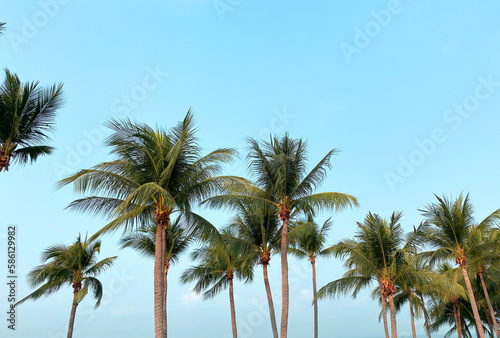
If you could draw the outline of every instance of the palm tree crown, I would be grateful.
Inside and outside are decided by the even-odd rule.
[[[20,304],[30,299],[35,300],[43,296],[49,295],[57,291],[65,285],[71,285],[73,292],[73,300],[68,331],[68,338],[72,337],[75,316],[77,307],[90,290],[96,300],[95,308],[99,307],[103,294],[103,286],[96,276],[112,265],[116,257],[109,257],[97,262],[96,257],[100,251],[101,241],[82,240],[79,235],[76,242],[69,246],[60,244],[51,246],[42,253],[42,261],[47,262],[31,270],[27,277],[29,283],[34,287],[39,286],[36,290],[15,304]]]
[[[53,148],[45,144],[49,139],[48,133],[54,130],[56,113],[63,103],[62,83],[46,88],[41,88],[38,82],[22,83],[17,75],[6,69],[4,82],[0,87],[0,173],[3,169],[7,172],[11,163],[16,162],[23,164],[35,161],[39,156],[52,153]]]

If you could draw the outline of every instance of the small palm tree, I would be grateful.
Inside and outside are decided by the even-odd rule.
[[[57,291],[64,285],[71,285],[73,290],[73,300],[68,330],[68,338],[72,337],[76,311],[77,307],[90,290],[97,301],[95,305],[96,309],[100,304],[103,293],[103,287],[100,281],[95,277],[112,265],[117,256],[108,257],[96,263],[96,256],[100,252],[101,242],[99,241],[81,240],[80,234],[75,243],[70,246],[62,245],[54,245],[47,248],[42,254],[42,261],[46,263],[35,268],[28,274],[27,278],[29,283],[34,287],[40,286],[35,291],[18,302],[16,306],[24,302],[29,299],[35,300],[43,296],[47,296]]]
[[[468,195],[464,197],[460,194],[458,198],[454,200],[436,196],[439,202],[428,204],[422,212],[427,219],[427,222],[432,225],[428,237],[428,241],[437,250],[425,253],[431,264],[438,262],[444,262],[455,259],[456,264],[460,267],[467,290],[474,317],[477,330],[480,338],[484,338],[485,334],[478,310],[470,280],[467,270],[468,262],[472,255],[475,257],[488,253],[491,247],[491,244],[476,244],[474,240],[477,237],[476,232],[491,228],[500,220],[500,209],[491,214],[476,226],[475,225],[473,215],[473,208]]]
[[[329,248],[334,256],[345,259],[345,265],[348,270],[343,277],[326,285],[319,290],[316,299],[321,299],[327,297],[333,298],[339,295],[345,295],[352,291],[352,297],[356,297],[360,290],[371,285],[374,281],[378,284],[381,297],[385,334],[389,337],[386,315],[387,304],[389,305],[391,321],[391,334],[393,338],[397,338],[396,311],[394,300],[394,295],[399,291],[396,282],[404,272],[408,274],[408,270],[404,268],[408,263],[414,251],[411,240],[405,243],[401,222],[402,212],[394,212],[389,219],[382,218],[376,214],[369,213],[362,224],[358,222],[358,229],[354,239],[345,240]],[[426,283],[429,277],[424,274],[415,274],[410,277],[417,283]]]
[[[165,256],[164,279],[164,289],[165,297],[164,310],[166,315],[167,290],[167,277],[170,265],[178,261],[181,254],[185,252],[193,240],[192,236],[188,235],[186,230],[182,225],[178,217],[165,231]],[[157,226],[153,224],[145,228],[135,231],[130,234],[125,236],[120,240],[121,248],[131,248],[137,251],[146,257],[154,259],[156,247],[156,236]]]
[[[192,253],[192,259],[201,263],[188,269],[181,276],[181,282],[186,283],[196,281],[193,291],[197,293],[204,292],[203,297],[207,299],[213,298],[223,290],[229,288],[230,307],[233,338],[237,338],[237,331],[233,281],[235,277],[246,282],[250,282],[253,278],[253,262],[248,257],[237,241],[231,239],[235,236],[227,232],[223,232],[224,240],[209,243],[198,249]]]
[[[262,266],[264,283],[270,315],[271,327],[274,338],[278,338],[278,334],[273,299],[268,276],[268,269],[272,255],[279,252],[279,247],[281,236],[279,223],[274,213],[269,210],[259,210],[258,206],[253,206],[249,203],[238,206],[238,215],[233,218],[229,226],[230,232],[235,235],[231,239],[239,243],[246,248],[249,259],[253,259],[254,263]]]
[[[4,31],[5,31],[5,27],[6,23],[0,22],[0,36],[3,35]]]
[[[332,254],[331,248],[325,248],[328,232],[332,225],[330,218],[323,223],[323,226],[319,227],[318,223],[315,223],[312,216],[308,216],[307,220],[302,220],[297,222],[297,226],[289,233],[290,237],[290,242],[293,246],[289,248],[289,252],[300,258],[306,258],[310,261],[312,268],[313,298],[314,299],[317,293],[316,278],[316,268],[315,263],[317,257],[327,256]],[[318,338],[318,306],[317,302],[313,302],[314,312],[314,338]]]
[[[56,113],[63,103],[62,83],[46,88],[41,88],[38,82],[22,83],[17,75],[6,69],[4,82],[0,87],[0,171],[8,171],[10,165],[14,162],[21,164],[35,161],[39,156],[49,154],[54,150],[45,144],[49,139],[48,133],[54,130]]]
[[[492,265],[500,259],[500,229],[488,229],[482,230],[478,229],[472,231],[474,247],[479,247],[481,250],[475,251],[473,247],[469,254],[469,270],[472,270],[483,292],[488,313],[487,318],[488,322],[492,327],[496,333],[497,338],[500,338],[500,334],[493,306],[486,283],[485,278],[491,278],[489,272]],[[485,252],[484,248],[490,245],[490,249]]]
[[[272,209],[282,223],[281,254],[282,286],[282,304],[280,338],[287,338],[289,302],[288,263],[287,259],[289,222],[295,216],[301,213],[314,215],[318,210],[340,210],[350,207],[359,206],[355,197],[346,194],[334,192],[314,193],[315,189],[323,182],[326,177],[327,169],[331,168],[330,160],[336,151],[332,150],[308,173],[306,172],[307,146],[306,142],[301,139],[292,139],[286,133],[282,138],[271,137],[270,141],[261,143],[253,139],[249,139],[250,149],[247,156],[249,169],[256,180],[256,186],[249,189],[247,185],[242,189],[235,189],[231,194],[213,197],[205,201],[212,207],[236,208],[241,204],[251,203],[260,204],[262,208]]]

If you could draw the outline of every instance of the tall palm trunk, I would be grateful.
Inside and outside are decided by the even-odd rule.
[[[487,302],[490,315],[492,319],[497,338],[500,338],[500,334],[495,314],[491,301],[489,297],[489,294],[487,290],[482,271],[480,271],[479,274],[480,279],[484,294]]]
[[[168,334],[167,329],[167,277],[169,265],[168,261],[166,260],[165,264],[164,281],[164,290],[165,300],[163,306],[163,310],[165,314],[164,328],[165,336],[166,338]]]
[[[387,318],[387,302],[386,298],[383,293],[382,290],[383,287],[381,282],[379,279],[379,284],[381,292],[381,300],[383,316],[383,320],[385,333],[386,338],[389,338],[389,334]]]
[[[474,316],[476,325],[478,332],[478,336],[481,338],[485,338],[485,334],[483,328],[480,318],[477,306],[473,292],[472,288],[466,268],[464,264],[460,264],[460,267],[466,284],[469,297]]]
[[[454,311],[454,315],[455,323],[457,331],[458,338],[462,338],[461,327],[461,323],[460,310],[459,305],[455,302],[453,302]]]
[[[388,298],[390,310],[391,324],[391,338],[397,338],[397,329],[396,316],[396,312],[393,297],[392,295],[389,295]]]
[[[313,286],[313,299],[315,299],[317,293],[316,278],[315,260],[314,257],[311,257],[312,272]],[[314,300],[314,338],[318,338],[318,302]]]
[[[495,337],[493,323],[487,310],[484,310],[484,313],[487,320],[490,331],[489,332],[489,336],[493,338]]]
[[[407,296],[409,303],[411,319],[411,323],[412,331],[413,338],[416,338],[415,322],[414,318],[414,314],[413,305],[411,299],[411,294],[408,294]]]
[[[287,338],[288,319],[289,305],[289,294],[288,271],[287,253],[288,245],[288,217],[286,216],[281,217],[283,222],[281,244],[281,255],[282,289],[282,308],[281,317],[280,338]]]
[[[278,334],[274,308],[272,294],[268,278],[268,265],[267,263],[263,263],[263,271],[264,281],[269,307],[271,324],[274,338],[278,338]]]
[[[165,227],[168,226],[169,221],[168,216],[164,210],[163,212],[157,213],[156,221],[157,225],[155,252],[154,275],[154,308],[155,330],[155,338],[167,338],[166,329],[165,297],[165,276],[164,272],[165,264]]]
[[[74,295],[70,317],[69,323],[68,330],[67,338],[72,338],[76,311],[78,305],[77,300],[77,295],[75,291]]]
[[[420,294],[418,294],[419,297],[422,303],[423,310],[424,312],[425,320],[424,324],[428,337],[428,338],[432,338],[431,337],[429,326],[429,317],[425,306],[425,302],[422,295]]]
[[[233,338],[237,338],[237,331],[236,320],[235,307],[233,289],[233,277],[229,277],[229,294],[230,302],[231,318],[232,328]]]

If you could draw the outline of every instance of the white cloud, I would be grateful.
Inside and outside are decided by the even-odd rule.
[[[182,297],[182,302],[184,306],[188,307],[192,307],[199,303],[201,300],[201,295],[193,292],[188,293],[190,294],[183,294]]]

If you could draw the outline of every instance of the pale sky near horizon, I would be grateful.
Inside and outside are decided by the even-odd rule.
[[[142,122],[172,127],[192,106],[198,126],[201,143],[205,153],[219,147],[234,147],[245,153],[245,139],[288,131],[292,137],[308,139],[311,167],[334,147],[342,151],[332,159],[333,169],[319,191],[337,191],[357,196],[362,207],[333,215],[334,226],[330,234],[330,244],[354,235],[356,224],[370,211],[388,217],[393,210],[404,210],[403,226],[408,231],[422,220],[418,209],[435,200],[434,195],[470,193],[479,220],[500,207],[499,157],[500,57],[500,4],[495,1],[324,1],[311,3],[304,1],[185,0],[117,1],[24,0],[0,4],[0,22],[8,22],[5,34],[0,37],[0,65],[18,74],[23,81],[39,80],[44,86],[63,81],[66,103],[59,113],[52,144],[57,148],[54,154],[25,167],[13,166],[8,173],[0,173],[2,187],[0,237],[0,310],[2,314],[0,336],[65,338],[72,298],[69,286],[53,295],[18,307],[16,332],[6,328],[6,234],[9,223],[17,226],[18,269],[17,294],[19,298],[31,292],[24,276],[40,262],[40,252],[53,243],[72,243],[79,233],[93,233],[104,225],[106,220],[62,210],[76,197],[70,187],[55,191],[53,186],[59,178],[111,158],[100,142],[108,132],[101,123],[111,117],[127,116]],[[103,237],[101,258],[119,255],[116,265],[101,276],[105,295],[100,309],[93,311],[90,296],[77,310],[75,337],[151,337],[153,333],[153,263],[130,250],[118,250],[119,233]],[[227,291],[206,302],[190,292],[191,285],[179,285],[178,276],[190,263],[186,254],[169,274],[168,315],[170,337],[229,338],[231,331]],[[383,337],[383,326],[378,322],[379,306],[366,291],[354,301],[347,297],[319,303],[321,337]],[[260,267],[255,268],[255,281],[248,286],[238,281],[235,286],[239,337],[272,337]],[[290,259],[291,296],[289,338],[312,337],[310,262]],[[340,261],[318,259],[318,287],[341,276],[344,271]],[[271,259],[270,276],[273,293],[280,294],[279,256]],[[398,315],[399,336],[411,335],[408,308]],[[225,225],[231,214],[204,210],[199,211],[217,225]],[[226,168],[229,173],[248,176],[241,160]],[[417,333],[424,334],[423,321],[417,321]],[[274,299],[279,323],[280,299]],[[317,218],[320,223],[331,215],[326,213]]]

